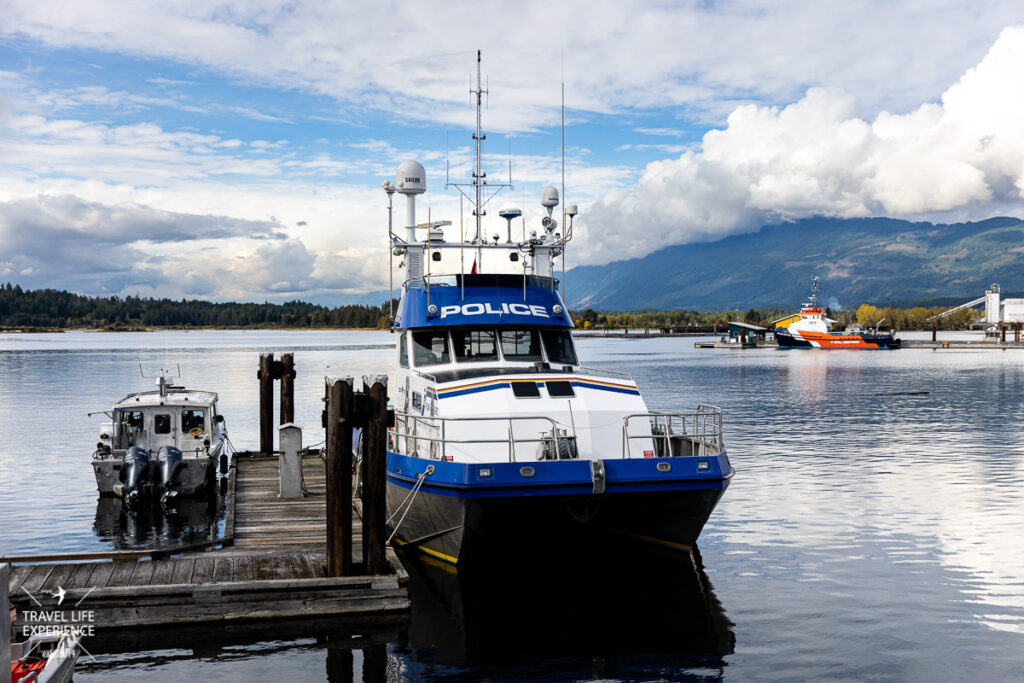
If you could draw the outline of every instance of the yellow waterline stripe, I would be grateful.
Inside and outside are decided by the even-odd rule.
[[[665,546],[692,552],[692,547],[688,545],[678,543],[641,534],[628,534],[631,536],[646,541]]]
[[[457,564],[457,558],[451,556],[431,549],[421,545],[415,545],[414,549],[429,555],[443,560],[453,565]],[[408,543],[399,541],[396,539],[393,541],[402,547],[408,545]]]

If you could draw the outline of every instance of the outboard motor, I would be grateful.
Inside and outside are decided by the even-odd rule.
[[[158,450],[157,460],[160,472],[160,482],[164,492],[162,497],[165,500],[169,497],[177,496],[177,478],[181,470],[183,463],[183,457],[180,450],[172,446],[163,446]]]
[[[122,489],[122,494],[125,501],[130,503],[138,497],[138,487],[145,482],[150,460],[148,451],[138,446],[133,446],[125,452],[124,461],[125,483]]]

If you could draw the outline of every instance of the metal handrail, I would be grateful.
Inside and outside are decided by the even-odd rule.
[[[555,420],[547,416],[501,416],[451,417],[419,415],[402,411],[395,411],[396,425],[393,433],[397,443],[398,438],[412,439],[416,445],[411,450],[416,451],[419,440],[441,444],[441,460],[446,459],[446,444],[477,444],[510,443],[509,462],[515,462],[514,451],[515,440],[512,436],[512,421],[542,420],[551,424],[550,435],[532,439],[518,439],[518,443],[542,443],[549,442],[557,444],[558,428]],[[457,422],[487,421],[507,421],[510,436],[508,439],[449,439],[446,435],[448,422]],[[414,427],[421,422],[434,421],[440,423],[441,437],[420,436]],[[411,431],[399,431],[397,426],[400,419],[407,423],[411,420],[414,426]]]
[[[446,444],[509,444],[509,462],[515,462],[515,448],[517,443],[552,443],[557,452],[557,440],[560,436],[557,421],[544,415],[485,417],[448,417],[419,415],[398,410],[393,435],[395,439],[404,438],[408,449],[409,440],[413,442],[412,452],[417,452],[420,439],[432,444],[441,444],[441,460],[447,457]],[[637,439],[661,441],[665,457],[672,456],[672,440],[681,438],[690,442],[694,448],[694,456],[701,457],[721,453],[724,449],[722,434],[722,411],[718,407],[700,404],[694,412],[682,413],[652,412],[631,414],[622,418],[622,458],[631,458],[630,441]],[[479,439],[451,439],[447,437],[447,423],[452,422],[470,422],[474,421],[504,421],[508,424],[507,438]],[[542,432],[538,438],[518,438],[514,436],[513,421],[522,421],[541,420],[551,424],[550,432]],[[651,429],[649,434],[629,434],[630,421],[639,418],[646,418]],[[440,425],[440,436],[421,435],[417,427],[421,422],[430,424],[435,429]],[[399,429],[399,422],[403,423],[404,429]],[[577,436],[574,431],[572,438]]]
[[[673,438],[684,438],[701,447],[701,455],[705,455],[709,449],[714,449],[714,455],[725,449],[722,438],[722,411],[718,407],[700,404],[694,413],[675,413],[655,412],[631,414],[623,418],[622,458],[632,457],[629,445],[629,440],[636,439],[662,440],[665,454],[672,455],[671,442]],[[642,434],[630,435],[629,430],[629,421],[636,418],[647,418],[651,427],[651,434]],[[673,431],[673,418],[679,419],[679,432]],[[690,419],[691,429],[686,428],[688,418]],[[658,432],[661,424],[665,426]]]

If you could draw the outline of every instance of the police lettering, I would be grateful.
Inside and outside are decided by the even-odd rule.
[[[462,315],[469,316],[485,314],[499,315],[503,313],[547,318],[551,317],[543,305],[530,305],[519,303],[502,303],[500,309],[490,303],[486,303],[469,303],[461,305],[446,305],[441,307],[440,316],[443,320],[450,315]]]

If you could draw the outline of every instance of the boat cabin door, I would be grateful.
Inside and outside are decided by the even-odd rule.
[[[152,411],[150,415],[150,430],[149,449],[155,454],[163,445],[177,447],[177,415],[175,410],[165,406],[160,406]]]

